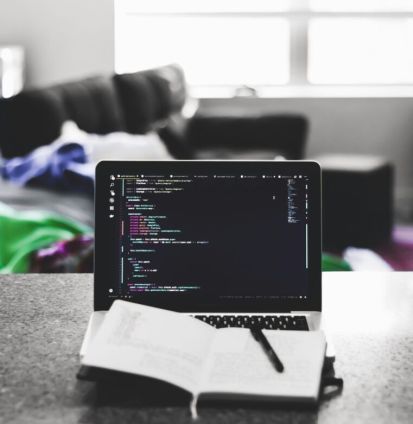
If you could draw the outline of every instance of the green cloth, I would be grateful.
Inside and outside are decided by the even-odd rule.
[[[0,202],[0,273],[12,273],[27,272],[30,264],[30,254],[35,251],[57,241],[62,240],[70,239],[79,234],[89,234],[93,232],[92,228],[56,214],[44,211],[18,211]]]
[[[322,271],[352,271],[351,266],[344,260],[334,255],[323,253],[322,258]]]

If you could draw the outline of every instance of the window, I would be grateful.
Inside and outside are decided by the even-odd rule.
[[[413,2],[409,0],[310,0],[309,4],[312,12],[312,17],[308,23],[308,81],[315,84],[413,84],[413,13]]]
[[[267,14],[265,10],[272,10],[272,0],[219,0],[181,1],[156,0],[140,1],[118,0],[116,14],[116,71],[127,72],[173,62],[179,63],[184,68],[189,84],[199,86],[225,86],[286,84],[289,79],[289,24],[286,18]],[[282,7],[282,0],[277,7]]]
[[[408,0],[175,0],[115,0],[115,67],[117,72],[130,72],[174,62],[181,64],[185,71],[189,85],[193,87],[224,87],[234,89],[247,85],[258,90],[268,87],[323,85],[399,85],[413,84],[413,1]]]

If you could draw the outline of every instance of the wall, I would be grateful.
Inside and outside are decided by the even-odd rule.
[[[399,218],[413,219],[413,98],[295,98],[265,99],[243,98],[241,99],[204,99],[200,105],[205,113],[249,113],[281,113],[286,112],[301,113],[308,117],[311,127],[308,141],[307,158],[323,153],[350,153],[371,154],[383,156],[394,163],[396,167],[396,199]]]
[[[27,76],[27,86],[40,86],[93,74],[114,72],[114,25],[113,0],[0,0],[0,44],[22,44],[26,50]]]

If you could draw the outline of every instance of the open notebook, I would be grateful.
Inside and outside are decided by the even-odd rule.
[[[113,370],[149,377],[170,383],[191,393],[194,399],[203,398],[215,398],[317,402],[326,347],[325,335],[319,331],[311,332],[264,330],[265,335],[283,363],[285,368],[283,373],[276,372],[260,345],[253,337],[250,330],[242,328],[225,328],[217,329],[192,317],[178,313],[123,301],[116,300],[107,314],[102,325],[81,361],[83,365]]]

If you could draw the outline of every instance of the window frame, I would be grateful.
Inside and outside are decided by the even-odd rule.
[[[325,10],[311,10],[311,0],[294,0],[287,10],[271,11],[239,11],[209,12],[195,11],[171,11],[167,12],[149,11],[142,12],[136,11],[119,11],[117,4],[126,3],[128,0],[115,0],[115,71],[116,69],[116,27],[120,13],[134,14],[139,16],[154,17],[250,17],[256,18],[265,17],[283,18],[288,21],[290,30],[290,53],[289,62],[290,78],[285,84],[276,83],[266,86],[255,85],[251,87],[256,90],[251,97],[328,97],[332,95],[346,97],[364,97],[368,96],[377,97],[413,97],[413,83],[350,84],[346,83],[335,84],[311,83],[308,78],[309,28],[310,21],[315,18],[387,18],[392,19],[413,18],[413,6],[411,11],[391,10],[377,10],[373,11],[365,10],[335,10],[331,11]],[[189,87],[191,94],[195,97],[207,97],[218,98],[237,97],[234,86],[214,85],[193,86]]]

